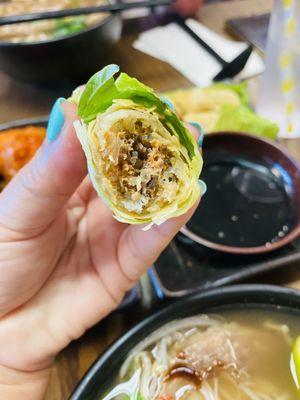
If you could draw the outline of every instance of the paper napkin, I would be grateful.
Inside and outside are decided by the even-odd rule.
[[[223,68],[210,54],[176,23],[171,23],[163,27],[157,27],[142,33],[134,43],[134,47],[143,52],[168,63],[180,72],[194,84],[200,86],[206,86],[211,84],[213,77]],[[226,39],[212,31],[199,22],[193,19],[188,19],[186,22],[191,29],[197,34],[226,61],[231,61],[243,51],[247,48],[247,44],[243,42],[239,42]],[[262,73],[264,69],[264,65],[262,59],[256,52],[253,51],[245,67],[237,77],[239,81]]]

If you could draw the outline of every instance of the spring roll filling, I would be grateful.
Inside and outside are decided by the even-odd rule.
[[[118,120],[107,129],[94,131],[94,141],[99,143],[97,159],[104,178],[104,190],[109,193],[114,203],[121,205],[123,209],[138,214],[146,212],[152,213],[176,201],[179,193],[183,192],[189,175],[187,163],[179,150],[180,144],[178,139],[166,132],[165,127],[155,126],[145,119],[140,119],[135,117],[124,120]],[[182,179],[184,174],[186,179]]]

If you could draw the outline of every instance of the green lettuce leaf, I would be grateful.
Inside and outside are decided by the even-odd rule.
[[[220,88],[221,89],[227,89],[236,92],[240,99],[242,105],[248,105],[250,101],[250,97],[249,86],[247,81],[244,81],[240,83],[225,82],[221,82],[215,83],[211,85],[204,89],[204,91],[207,90],[211,90]]]
[[[106,110],[112,103],[113,98],[117,93],[117,91],[113,77],[117,73],[119,72],[119,67],[113,64],[105,67],[103,69],[92,76],[87,83],[85,88],[80,97],[78,107],[78,114],[85,122],[89,122],[96,118],[97,114]]]
[[[191,135],[183,125],[176,115],[164,101],[156,95],[153,89],[140,82],[136,79],[129,76],[125,73],[121,73],[115,81],[114,76],[119,70],[118,65],[108,65],[100,71],[90,78],[84,90],[78,99],[77,92],[72,101],[78,102],[78,114],[86,124],[93,121],[99,113],[102,113],[112,105],[114,99],[129,99],[136,103],[150,108],[154,107],[160,116],[161,121],[171,134],[176,134],[179,138],[180,142],[185,146],[191,159],[195,156],[194,140]]]
[[[258,135],[265,136],[271,139],[275,139],[279,129],[277,125],[269,120],[258,115],[256,113],[246,106],[241,106],[236,108],[228,106],[224,106],[221,110],[219,118],[214,127],[213,131],[226,131],[247,132],[252,133]]]

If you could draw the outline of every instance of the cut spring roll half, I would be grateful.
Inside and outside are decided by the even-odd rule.
[[[160,224],[169,218],[181,215],[187,211],[199,197],[198,179],[202,166],[202,160],[195,139],[179,120],[173,111],[156,95],[152,89],[123,73],[115,81],[114,76],[120,69],[115,65],[109,65],[92,77],[84,88],[75,89],[71,99],[78,105],[78,114],[81,120],[75,122],[76,133],[86,154],[89,174],[96,190],[113,211],[117,220],[131,224]]]

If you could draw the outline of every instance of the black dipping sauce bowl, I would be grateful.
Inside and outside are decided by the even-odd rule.
[[[37,85],[53,88],[67,87],[76,84],[82,83],[92,74],[96,72],[103,67],[105,55],[121,37],[122,23],[120,13],[109,14],[109,15],[98,23],[86,29],[74,34],[55,39],[49,39],[45,41],[15,43],[0,41],[0,69],[15,79]]]
[[[207,184],[207,192],[203,197],[194,215],[181,232],[194,242],[215,250],[235,254],[255,254],[267,252],[277,249],[289,243],[300,235],[300,166],[278,143],[243,133],[220,132],[207,135],[204,141],[203,149],[204,165],[201,177]]]
[[[242,310],[245,315],[247,315],[248,310],[260,310],[268,312],[278,312],[290,315],[292,314],[294,318],[300,319],[300,293],[295,290],[273,286],[265,285],[237,285],[224,288],[219,288],[199,293],[173,303],[155,313],[136,325],[106,350],[95,362],[83,378],[70,396],[69,400],[97,400],[102,398],[105,394],[126,358],[132,349],[143,340],[160,327],[175,320],[204,313],[216,313],[224,311]]]

